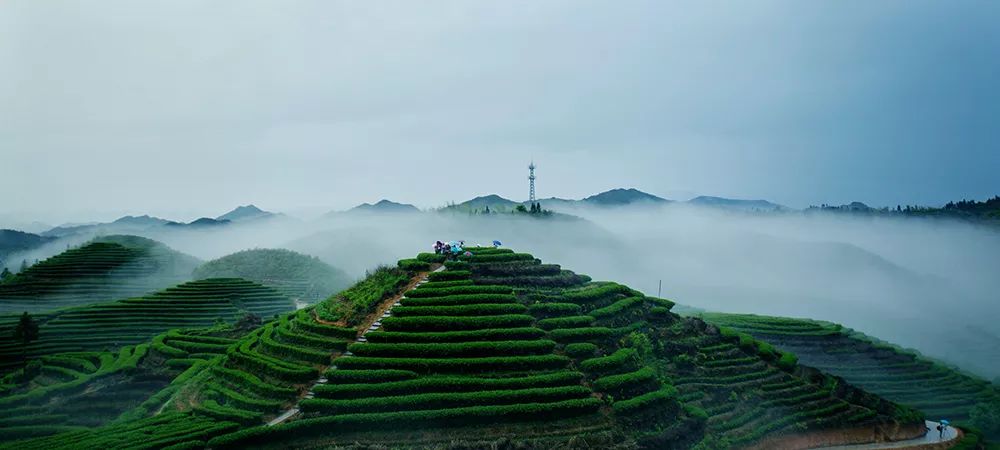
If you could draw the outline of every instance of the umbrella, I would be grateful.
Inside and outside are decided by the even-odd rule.
[[[949,421],[945,419],[941,419],[940,422],[943,425],[950,425],[950,423]]]
[[[493,243],[494,246],[497,247],[501,246],[503,244],[498,240],[494,240]]]

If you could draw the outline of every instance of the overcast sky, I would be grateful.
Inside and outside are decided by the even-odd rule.
[[[792,206],[860,200],[874,205],[937,204],[960,198],[984,198],[1000,191],[1000,1],[813,1],[749,2],[601,1],[444,2],[384,1],[99,1],[2,0],[0,14],[0,212],[52,221],[112,218],[123,213],[149,213],[180,219],[219,214],[240,203],[287,211],[340,208],[385,197],[428,207],[494,192],[517,200],[527,197],[526,164],[537,161],[539,196],[581,197],[622,185],[681,200],[695,194],[767,199]]]

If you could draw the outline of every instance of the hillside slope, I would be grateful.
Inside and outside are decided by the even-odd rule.
[[[175,251],[156,241],[136,236],[115,235],[98,238],[79,247],[73,248],[33,265],[6,282],[0,284],[0,314],[43,311],[57,308],[137,296],[188,280],[192,271],[199,262],[196,258]]]
[[[208,279],[186,283],[143,297],[62,309],[36,315],[35,319],[39,324],[39,337],[26,346],[12,338],[12,331],[18,320],[18,315],[0,316],[0,373],[23,365],[23,358],[32,359],[63,352],[100,351],[145,342],[157,334],[174,328],[185,327],[206,327],[221,321],[232,323],[248,312],[266,318],[295,309],[292,301],[273,289],[242,279]]]
[[[634,448],[716,448],[838,443],[909,437],[924,431],[920,415],[847,385],[843,381],[797,365],[794,357],[753,339],[670,313],[670,301],[649,297],[617,283],[598,283],[528,255],[493,249],[472,249],[474,255],[448,264],[448,270],[426,275],[439,261],[438,256],[425,254],[400,262],[410,281],[389,269],[376,271],[362,283],[313,307],[279,317],[229,346],[225,356],[210,359],[157,399],[161,415],[94,429],[15,443],[19,449],[105,445],[141,435],[141,442],[197,448],[384,445],[412,447],[513,445],[528,449],[563,445]],[[262,426],[279,415],[292,418],[276,426]]]
[[[811,320],[749,315],[705,313],[700,316],[711,323],[736,329],[798,355],[802,363],[841,377],[849,382],[893,401],[921,410],[934,420],[942,418],[961,423],[970,423],[970,412],[975,408],[1000,408],[1000,387],[985,380],[922,357],[916,354],[836,324]]]
[[[251,280],[276,289],[291,298],[300,300],[307,303],[314,303],[346,288],[352,283],[349,276],[343,272],[315,258],[285,249],[252,249],[238,252],[206,263],[195,270],[193,274],[194,279],[236,277]]]
[[[161,406],[158,399],[172,392],[172,382],[183,380],[185,372],[193,372],[210,360],[224,353],[227,347],[249,331],[246,327],[216,326],[202,329],[175,329],[159,335],[149,342],[112,351],[72,352],[44,356],[27,367],[0,378],[0,430],[0,442],[84,430],[117,420],[121,422],[140,419]]]

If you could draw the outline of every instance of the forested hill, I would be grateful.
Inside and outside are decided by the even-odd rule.
[[[352,281],[346,273],[325,263],[314,257],[283,249],[253,249],[237,252],[209,262],[194,271],[194,279],[238,277],[254,281],[275,288],[290,297],[309,303],[314,303],[348,287]]]

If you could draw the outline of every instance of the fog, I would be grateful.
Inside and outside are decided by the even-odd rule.
[[[429,249],[434,240],[463,240],[471,244],[501,240],[504,245],[601,280],[619,281],[653,296],[662,279],[662,296],[687,306],[713,311],[767,314],[830,320],[992,378],[1000,375],[1000,330],[995,319],[1000,316],[1000,278],[995,275],[1000,252],[1000,234],[996,230],[958,221],[909,218],[898,219],[803,213],[768,214],[738,213],[674,204],[660,208],[577,209],[573,215],[544,219],[506,215],[473,216],[462,213],[382,214],[341,214],[318,221],[272,220],[256,224],[237,224],[207,231],[161,229],[142,234],[207,261],[246,248],[283,247],[316,256],[358,278],[377,264],[390,264]],[[62,239],[49,247],[50,252],[59,251]]]

